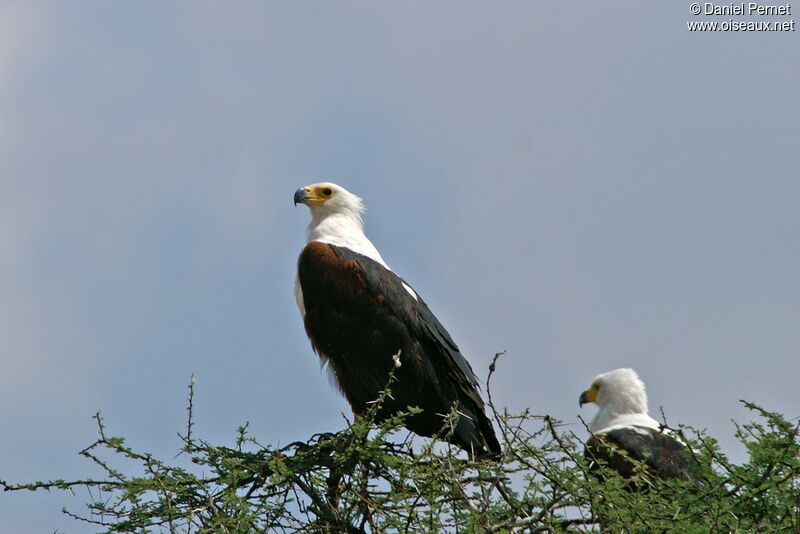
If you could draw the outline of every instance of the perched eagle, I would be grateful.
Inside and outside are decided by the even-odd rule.
[[[470,366],[447,331],[416,292],[388,267],[377,250],[364,234],[362,218],[364,207],[361,199],[340,186],[330,183],[319,183],[300,188],[294,194],[294,202],[306,204],[312,213],[307,242],[299,257],[295,292],[298,304],[312,348],[330,368],[337,383],[355,414],[363,414],[388,384],[390,373],[394,367],[396,381],[391,387],[391,397],[384,401],[378,416],[384,418],[416,405],[423,411],[408,418],[405,425],[412,431],[423,436],[438,435],[478,456],[499,454],[500,447],[478,391],[478,381]],[[445,419],[455,406],[459,414],[451,435],[443,428]]]
[[[589,389],[580,394],[579,405],[594,401],[600,409],[588,426],[592,435],[586,444],[585,455],[595,466],[599,462],[614,469],[625,479],[630,479],[636,471],[636,464],[630,459],[645,463],[650,474],[662,478],[674,478],[697,482],[690,472],[691,458],[689,449],[666,428],[648,415],[647,398],[644,384],[633,369],[624,368],[597,375]]]

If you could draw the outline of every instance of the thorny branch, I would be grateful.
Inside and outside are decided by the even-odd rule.
[[[503,453],[498,460],[477,460],[430,440],[413,439],[403,428],[404,413],[375,424],[382,401],[390,396],[394,377],[365,414],[347,422],[338,433],[324,433],[278,448],[260,445],[247,434],[247,424],[238,429],[233,447],[215,446],[195,437],[193,416],[195,380],[189,380],[186,434],[181,436],[181,465],[171,465],[125,444],[125,440],[110,435],[100,414],[95,414],[99,438],[79,453],[102,469],[105,477],[13,484],[0,480],[0,487],[5,491],[60,489],[73,492],[86,487],[88,514],[64,510],[69,518],[100,526],[107,532],[240,532],[249,531],[349,533],[408,532],[571,532],[603,529],[613,531],[659,530],[664,531],[800,531],[800,424],[746,402],[759,419],[739,426],[736,434],[751,454],[742,466],[730,462],[713,439],[681,427],[677,432],[691,447],[695,465],[705,483],[699,488],[681,481],[646,481],[647,492],[629,492],[625,481],[608,470],[593,471],[583,457],[581,439],[550,416],[497,410],[490,383],[503,351],[493,357],[486,381],[487,405],[503,443]],[[124,473],[107,456],[124,458],[141,466],[139,474]],[[447,420],[455,423],[455,412]]]

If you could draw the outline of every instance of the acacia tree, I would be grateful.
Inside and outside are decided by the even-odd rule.
[[[89,522],[104,532],[351,532],[556,532],[600,530],[633,532],[643,530],[693,532],[800,532],[800,429],[797,423],[746,402],[756,420],[737,427],[736,437],[746,446],[750,458],[742,464],[731,463],[711,437],[686,427],[675,430],[691,447],[700,486],[681,480],[653,480],[644,467],[635,475],[636,492],[611,469],[590,470],[580,438],[552,417],[497,409],[491,398],[492,363],[486,386],[490,407],[504,450],[498,459],[472,460],[453,447],[430,440],[414,440],[403,428],[405,413],[377,424],[373,420],[382,399],[391,394],[391,382],[368,415],[348,422],[340,432],[320,434],[279,448],[260,445],[241,426],[232,446],[214,445],[194,436],[192,418],[194,387],[190,382],[187,427],[181,438],[181,452],[189,456],[194,467],[180,467],[129,447],[123,438],[110,436],[101,416],[97,413],[98,439],[80,453],[104,471],[103,479],[59,480],[18,483],[0,482],[5,491],[36,490],[85,490],[88,498],[86,511],[63,510],[77,521]],[[125,473],[112,465],[116,456],[139,464],[138,473]]]

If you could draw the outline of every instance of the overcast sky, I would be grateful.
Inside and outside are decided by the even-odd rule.
[[[579,411],[576,398],[598,372],[633,366],[647,383],[653,413],[663,406],[670,421],[708,429],[735,459],[743,459],[731,421],[750,418],[737,399],[749,399],[794,418],[800,415],[800,239],[800,33],[689,33],[686,20],[728,20],[689,15],[689,2],[299,2],[117,2],[43,3],[26,1],[0,3],[0,478],[18,481],[98,474],[78,453],[96,437],[91,415],[101,410],[111,434],[125,436],[132,447],[172,459],[185,423],[185,383],[196,374],[196,434],[218,444],[233,443],[236,427],[246,421],[259,442],[278,445],[341,427],[347,403],[331,388],[307,342],[293,298],[295,264],[309,218],[306,208],[291,205],[295,188],[324,179],[336,182],[365,198],[367,232],[388,263],[423,295],[482,378],[495,351],[506,349],[495,381],[495,399],[515,410],[526,407],[573,422],[594,415],[592,406]],[[80,513],[86,494],[0,494],[0,526],[5,533],[92,532],[59,513],[64,504]]]

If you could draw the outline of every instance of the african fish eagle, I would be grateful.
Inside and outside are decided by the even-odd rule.
[[[644,384],[634,369],[622,368],[598,375],[593,381],[590,388],[580,394],[579,405],[592,402],[598,405],[599,410],[588,426],[592,435],[586,443],[585,456],[596,468],[598,461],[614,469],[625,479],[631,479],[636,471],[636,461],[645,463],[650,474],[662,478],[675,478],[698,482],[690,473],[691,455],[686,445],[672,434],[670,430],[648,415],[647,396]]]
[[[476,376],[450,335],[411,286],[391,270],[363,231],[362,213],[365,209],[361,198],[334,183],[319,183],[300,188],[295,193],[293,202],[307,205],[312,213],[306,245],[299,256],[295,290],[297,301],[312,348],[329,367],[337,384],[356,415],[362,414],[387,386],[393,367],[396,381],[391,387],[391,396],[384,401],[378,413],[380,420],[415,406],[423,410],[409,417],[405,421],[408,429],[422,436],[439,435],[476,456],[496,455],[501,451],[491,423],[485,413]],[[444,429],[445,419],[455,407],[459,413],[451,433]]]

